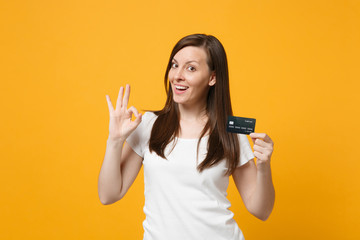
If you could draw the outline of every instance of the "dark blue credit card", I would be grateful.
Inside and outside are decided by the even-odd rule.
[[[255,131],[255,127],[256,119],[252,118],[237,117],[233,116],[228,116],[227,127],[227,131],[230,132],[234,133],[247,134],[247,135]]]

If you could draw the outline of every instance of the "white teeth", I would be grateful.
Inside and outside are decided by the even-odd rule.
[[[184,90],[188,88],[189,87],[181,86],[176,86],[175,85],[176,89],[180,90]]]

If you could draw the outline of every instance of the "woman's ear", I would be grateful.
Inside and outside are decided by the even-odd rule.
[[[210,77],[209,84],[209,86],[211,86],[215,85],[216,81],[216,75],[215,71],[213,71]]]

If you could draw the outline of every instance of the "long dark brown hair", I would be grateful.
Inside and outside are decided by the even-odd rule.
[[[158,155],[166,159],[164,151],[167,145],[171,142],[178,136],[180,129],[178,104],[174,102],[172,90],[169,84],[168,76],[172,63],[173,58],[178,51],[185,47],[190,46],[201,47],[207,52],[207,63],[211,71],[215,71],[216,82],[215,85],[211,86],[208,93],[206,110],[208,115],[208,120],[203,130],[199,139],[197,149],[203,136],[209,131],[206,158],[196,167],[200,173],[205,169],[214,166],[222,160],[226,158],[228,171],[224,174],[232,174],[239,162],[240,151],[239,142],[237,135],[226,131],[227,116],[232,115],[232,109],[230,97],[228,67],[226,54],[222,45],[218,39],[211,35],[199,34],[194,34],[182,38],[174,47],[171,53],[165,74],[164,82],[167,93],[167,99],[163,110],[153,112],[158,116],[153,126],[149,143],[150,152],[154,151]]]

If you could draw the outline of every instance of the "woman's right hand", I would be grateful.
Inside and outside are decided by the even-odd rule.
[[[137,109],[132,106],[127,110],[127,106],[129,99],[130,91],[130,87],[127,83],[124,95],[124,88],[122,87],[120,88],[119,93],[116,104],[116,108],[115,110],[108,95],[106,95],[106,99],[108,104],[110,116],[109,131],[109,139],[115,141],[125,141],[128,136],[133,132],[140,123],[142,115],[138,113]],[[133,122],[131,119],[133,113],[136,119]]]

